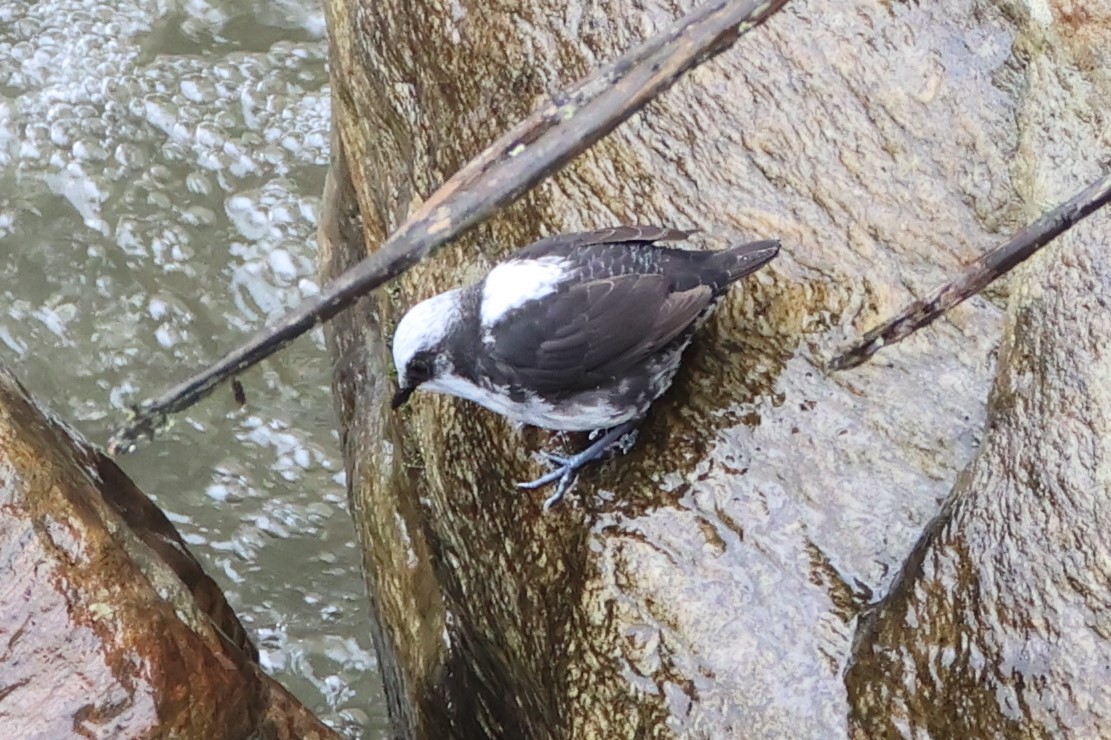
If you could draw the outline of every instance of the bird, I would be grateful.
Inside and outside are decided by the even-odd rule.
[[[673,248],[657,244],[684,240],[695,232],[650,225],[636,225],[557,235],[527,245],[491,268],[480,281],[433,296],[414,305],[396,325],[392,348],[399,386],[391,405],[398,410],[417,389],[447,394],[474,402],[517,423],[563,432],[592,432],[590,445],[570,456],[542,452],[553,470],[518,487],[536,489],[558,481],[555,492],[544,501],[545,512],[563,498],[585,466],[635,444],[636,431],[651,406],[671,385],[695,331],[706,321],[731,284],[763,267],[780,252],[778,240],[755,241],[716,251]]]

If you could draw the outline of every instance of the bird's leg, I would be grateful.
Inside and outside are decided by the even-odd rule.
[[[535,480],[524,483],[518,483],[518,488],[535,489],[559,480],[556,490],[545,502],[543,507],[545,511],[558,502],[570,488],[581,469],[592,462],[602,459],[614,448],[620,447],[622,453],[628,452],[635,440],[635,433],[641,419],[633,419],[608,430],[581,452],[567,457],[543,452],[546,459],[556,465],[555,469]]]

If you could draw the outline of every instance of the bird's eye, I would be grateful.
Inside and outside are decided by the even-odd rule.
[[[430,359],[425,357],[415,357],[409,364],[407,373],[410,384],[418,385],[432,377],[432,367]]]

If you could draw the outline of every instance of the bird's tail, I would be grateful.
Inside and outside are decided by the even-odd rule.
[[[728,276],[726,282],[731,283],[752,273],[775,258],[780,249],[780,242],[776,240],[765,240],[739,245],[713,253],[712,262],[715,268],[724,272]]]

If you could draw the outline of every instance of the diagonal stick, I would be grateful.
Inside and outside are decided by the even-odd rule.
[[[968,266],[960,276],[906,307],[896,316],[869,331],[849,348],[831,361],[829,367],[834,370],[851,369],[864,363],[883,347],[899,342],[973,295],[1026,260],[1047,244],[1111,200],[1111,172],[1098,179],[1067,201],[1016,233],[1010,240],[984,255]]]
[[[539,111],[519,123],[439,188],[376,252],[334,279],[322,294],[306,300],[280,320],[256,334],[205,369],[135,409],[130,419],[111,436],[108,448],[111,455],[131,452],[140,439],[152,437],[165,423],[170,415],[188,408],[212,392],[218,384],[270,356],[297,337],[339,313],[360,298],[415,265],[428,254],[469,230],[546,179],[673,85],[686,72],[728,49],[743,35],[782,8],[788,0],[717,0],[695,9],[656,36],[572,85]]]

